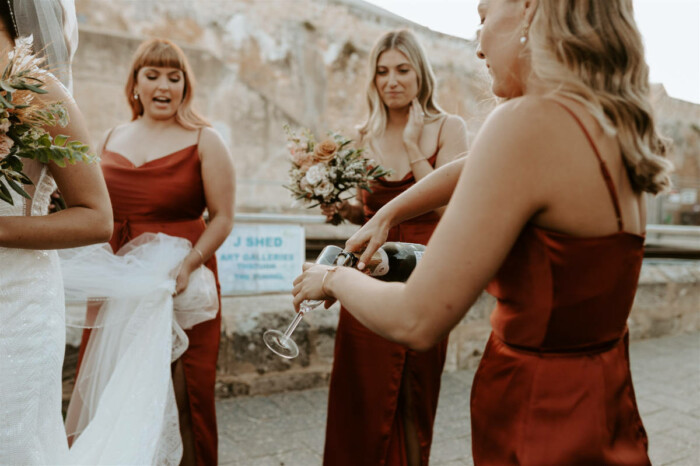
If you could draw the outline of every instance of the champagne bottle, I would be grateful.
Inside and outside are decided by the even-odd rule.
[[[411,243],[397,242],[387,242],[376,251],[366,265],[365,270],[369,271],[369,275],[383,281],[392,282],[405,282],[415,268],[425,249],[424,245]],[[359,255],[345,251],[339,254],[337,264],[346,266],[355,267],[359,261]]]

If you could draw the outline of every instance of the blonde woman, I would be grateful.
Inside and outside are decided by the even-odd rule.
[[[432,432],[447,344],[446,336],[425,352],[416,352],[375,334],[342,308],[337,333],[330,387],[324,463],[330,465],[385,464],[428,464]],[[373,183],[372,193],[362,192],[355,201],[342,203],[339,210],[344,217],[356,223],[364,223],[385,204],[437,168],[464,154],[467,149],[466,128],[460,117],[446,114],[434,101],[435,78],[425,53],[417,39],[409,30],[388,32],[378,40],[370,55],[370,78],[367,91],[368,119],[359,129],[361,144],[368,148],[372,158],[385,167],[393,169],[393,175]],[[390,240],[426,244],[438,222],[442,208],[392,227],[389,236]]]
[[[168,40],[152,39],[141,44],[135,54],[126,85],[126,96],[132,110],[132,121],[110,130],[102,144],[102,166],[113,207],[115,229],[110,243],[115,252],[143,232],[163,233],[188,239],[194,247],[182,264],[176,279],[176,294],[186,289],[191,272],[203,264],[216,273],[215,252],[231,231],[233,224],[234,192],[234,172],[231,155],[219,136],[191,106],[195,87],[194,76],[185,55],[178,46]],[[215,373],[219,342],[221,313],[215,319],[204,322],[186,331],[189,341],[188,350],[173,364],[172,375],[178,409],[183,448],[182,464],[212,465],[217,463],[217,431],[214,398]],[[81,361],[90,335],[86,330],[81,347]],[[210,217],[207,225],[201,216],[206,208]]]
[[[381,283],[355,270],[308,265],[294,286],[295,305],[304,299],[338,299],[355,318],[379,334],[420,351],[441,340],[461,319],[485,287],[499,300],[491,319],[493,330],[471,389],[472,452],[475,464],[649,464],[646,434],[636,405],[629,366],[627,318],[633,302],[643,255],[645,220],[644,192],[657,193],[668,186],[670,164],[663,158],[664,146],[656,132],[648,98],[648,68],[644,61],[642,41],[635,24],[631,0],[492,0],[478,4],[482,23],[478,56],[484,59],[492,77],[493,93],[507,100],[494,111],[482,127],[467,158],[437,171],[381,210],[346,246],[353,249],[369,244],[363,259],[384,240],[388,226],[450,202],[417,268],[407,283]]]

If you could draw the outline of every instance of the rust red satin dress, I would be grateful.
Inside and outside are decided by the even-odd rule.
[[[529,225],[523,230],[496,276],[486,289],[499,300],[491,319],[493,329],[472,386],[471,409],[473,458],[476,465],[648,465],[647,438],[637,408],[629,367],[627,319],[633,302],[642,261],[644,237],[624,231],[615,187],[593,141],[575,114],[565,107],[583,129],[598,159],[618,220],[618,232],[607,236],[582,238],[562,234]]]
[[[206,205],[198,151],[196,144],[138,166],[119,154],[104,149],[101,164],[109,192],[114,214],[114,232],[110,243],[115,252],[130,240],[145,232],[158,232],[185,238],[194,244],[206,228],[202,215]],[[216,364],[219,346],[221,315],[219,311],[215,319],[197,325],[186,331],[189,341],[189,347],[181,357],[186,381],[195,441],[197,465],[208,466],[217,464],[217,448],[218,444],[214,392]],[[216,260],[213,256],[205,265],[217,275]],[[89,330],[83,333],[80,358],[89,338]]]
[[[333,367],[331,376],[324,456],[324,466],[405,465],[404,409],[411,413],[417,431],[421,452],[421,464],[428,465],[434,419],[437,407],[441,374],[445,362],[447,339],[426,352],[416,352],[382,338],[365,327],[342,307],[336,336]],[[416,183],[411,172],[399,181],[380,180],[372,185],[373,193],[362,192],[366,220],[370,218],[379,208]],[[438,214],[430,213],[395,226],[390,232],[386,240],[426,244],[439,221]],[[407,384],[408,400],[401,395],[401,384]],[[437,153],[428,160],[434,166]]]

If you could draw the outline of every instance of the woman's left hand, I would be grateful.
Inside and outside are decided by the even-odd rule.
[[[414,98],[409,109],[409,117],[403,132],[403,139],[405,145],[418,146],[424,125],[424,114],[420,104],[416,98]]]
[[[185,261],[180,268],[180,269],[176,278],[176,286],[174,296],[178,295],[185,291],[189,283],[190,276],[194,269]]]
[[[293,302],[297,312],[302,301],[307,300],[330,300],[330,304],[327,302],[325,307],[328,308],[335,300],[330,296],[326,295],[322,288],[323,283],[323,279],[330,266],[322,265],[309,262],[303,264],[303,273],[296,278],[293,282],[294,286],[292,293],[294,297]]]

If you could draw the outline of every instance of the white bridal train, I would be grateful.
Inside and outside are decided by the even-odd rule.
[[[107,245],[96,245],[59,252],[67,302],[101,302],[99,310],[91,315],[66,315],[67,324],[92,328],[90,340],[78,375],[66,418],[66,430],[73,440],[64,464],[178,464],[182,453],[177,411],[171,379],[171,363],[183,353],[189,344],[184,329],[214,317],[219,307],[214,277],[209,269],[202,267],[192,274],[187,290],[173,299],[177,268],[192,247],[188,240],[160,234],[145,234],[130,242],[115,255]]]

